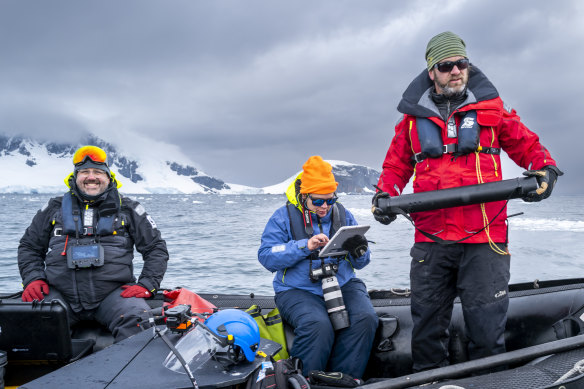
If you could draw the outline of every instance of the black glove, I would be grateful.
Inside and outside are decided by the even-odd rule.
[[[388,198],[391,196],[387,193],[382,191],[377,191],[372,200],[372,206],[371,210],[373,214],[375,219],[382,224],[388,225],[395,220],[397,216],[391,213],[389,214],[385,213],[379,206],[378,201],[381,198]]]
[[[358,258],[362,256],[367,252],[368,246],[368,242],[363,235],[355,235],[345,240],[342,246],[342,249],[348,251],[353,258]]]
[[[564,174],[558,168],[552,165],[548,165],[539,170],[530,170],[523,172],[523,175],[530,177],[536,177],[539,187],[539,188],[534,191],[530,192],[525,196],[522,199],[527,202],[538,202],[549,197],[551,194],[558,177]]]

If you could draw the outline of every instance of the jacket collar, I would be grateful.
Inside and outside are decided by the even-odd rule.
[[[434,85],[428,74],[428,70],[424,69],[410,84],[405,91],[397,108],[399,112],[410,115],[421,117],[428,117],[441,116],[430,95]],[[467,90],[467,98],[460,106],[493,99],[499,97],[498,92],[494,86],[482,72],[475,66],[471,65]]]

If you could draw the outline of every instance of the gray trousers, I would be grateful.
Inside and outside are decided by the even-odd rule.
[[[125,298],[120,295],[122,289],[118,288],[111,292],[102,302],[98,308],[91,310],[86,310],[79,312],[73,312],[69,305],[60,292],[56,288],[49,286],[49,294],[45,297],[45,301],[49,301],[55,299],[61,300],[67,308],[70,325],[71,326],[82,320],[94,320],[107,327],[112,333],[114,337],[114,341],[118,342],[143,330],[141,329],[150,327],[146,321],[139,325],[140,321],[147,319],[149,315],[150,306],[141,298]]]

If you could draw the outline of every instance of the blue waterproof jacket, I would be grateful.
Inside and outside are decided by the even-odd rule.
[[[309,277],[310,256],[311,252],[307,247],[308,239],[294,240],[292,235],[290,222],[287,207],[284,206],[275,211],[269,220],[262,235],[260,247],[258,251],[258,259],[265,268],[272,272],[276,272],[273,283],[275,293],[291,289],[301,289],[322,296],[321,282],[312,282]],[[362,257],[354,258],[348,254],[340,260],[337,275],[338,282],[341,287],[348,281],[355,276],[355,269],[360,269],[366,266],[370,261],[370,249]],[[319,220],[316,214],[311,213],[315,235],[322,233],[328,236],[331,226],[331,211],[327,215]],[[346,209],[346,225],[358,225],[352,214]],[[321,267],[321,260],[313,260],[313,268]],[[325,263],[336,262],[338,258],[325,258]],[[293,195],[287,198],[294,204],[298,204]]]

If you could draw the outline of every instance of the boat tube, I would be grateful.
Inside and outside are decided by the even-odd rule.
[[[408,290],[369,290],[370,299],[380,320],[364,378],[367,382],[361,389],[391,389],[424,386],[423,389],[437,389],[449,384],[465,388],[501,389],[513,381],[513,388],[579,388],[584,387],[584,374],[574,369],[576,364],[584,361],[584,279],[527,282],[509,285],[510,302],[505,337],[508,352],[472,361],[468,357],[467,347],[469,342],[460,301],[456,298],[449,330],[449,352],[450,366],[412,374],[411,335],[413,323],[411,316]],[[66,388],[143,387],[190,388],[192,384],[179,366],[169,370],[165,358],[170,350],[150,329],[57,369],[36,379],[17,382],[23,388],[32,389],[52,387]],[[207,358],[193,367],[200,389],[235,388],[242,385],[261,364],[264,359],[257,354],[253,362],[244,361],[227,370],[216,360]],[[254,305],[260,306],[263,314],[275,308],[274,296],[214,294],[199,295],[220,309],[237,307],[242,310]],[[274,355],[281,348],[277,343],[262,339],[260,349],[267,355]],[[6,379],[14,384],[16,380],[14,366],[17,354],[9,354]],[[37,319],[34,331],[54,330],[49,324]],[[294,335],[292,329],[285,322],[286,342],[290,348]],[[164,303],[161,293],[148,302],[153,308]],[[170,334],[169,339],[181,349],[180,334]],[[22,310],[40,311],[29,303],[20,303]],[[2,300],[0,307],[16,317],[13,309]],[[28,372],[37,368],[29,361],[25,366]],[[53,315],[67,317],[60,309]]]
[[[385,198],[379,198],[378,202],[378,206],[385,214],[397,214],[412,213],[489,202],[513,199],[523,197],[528,193],[535,190],[539,187],[536,177],[518,177],[518,178],[479,184],[458,187],[403,195]]]

